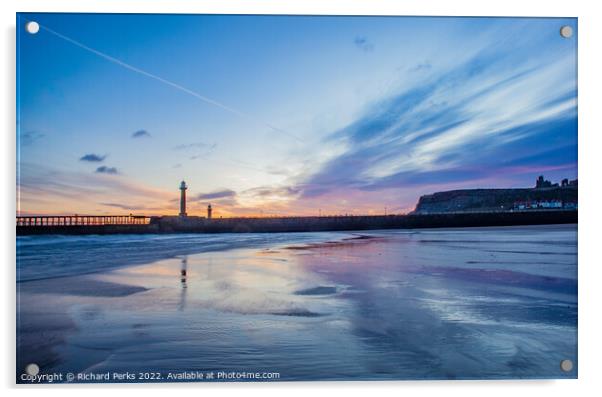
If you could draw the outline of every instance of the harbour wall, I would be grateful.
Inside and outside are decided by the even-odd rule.
[[[481,212],[469,212],[426,214],[366,216],[287,217],[247,218],[227,218],[209,219],[201,217],[182,217],[172,216],[152,217],[150,223],[145,225],[84,225],[62,226],[17,226],[16,235],[63,234],[61,235],[112,234],[194,233],[259,233],[282,232],[303,232],[361,230],[396,229],[474,227],[561,224],[578,223],[578,210],[529,210],[531,211]]]

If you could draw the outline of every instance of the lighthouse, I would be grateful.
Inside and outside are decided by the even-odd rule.
[[[186,194],[187,186],[185,182],[186,181],[182,181],[179,188],[181,192],[180,203],[180,211],[179,216],[181,217],[185,217],[187,216],[186,209]]]
[[[212,207],[210,203],[207,208],[207,217],[208,219],[212,219]]]

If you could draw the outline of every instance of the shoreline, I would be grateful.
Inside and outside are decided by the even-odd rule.
[[[214,252],[218,253],[236,249],[259,249],[276,245],[291,245],[283,248],[290,250],[306,250],[315,246],[332,246],[329,241],[335,235],[339,236],[333,243],[340,244],[347,242],[356,243],[367,237],[374,238],[378,237],[361,235],[364,233],[394,233],[407,234],[432,231],[460,231],[481,230],[485,231],[532,227],[561,227],[568,224],[550,224],[546,225],[526,225],[424,228],[416,229],[388,229],[321,232],[270,233],[191,233],[111,235],[81,235],[82,239],[77,241],[91,243],[87,257],[77,256],[69,259],[71,264],[82,262],[78,273],[63,272],[56,270],[51,274],[28,274],[31,258],[22,263],[21,252],[34,249],[38,252],[55,241],[61,244],[68,243],[68,239],[77,237],[80,235],[39,235],[17,236],[17,284],[50,279],[82,275],[92,275],[127,267],[142,265],[158,261],[171,259],[185,255],[194,255]],[[97,255],[103,255],[104,240],[114,238],[120,238],[113,241],[114,250],[117,254],[109,257],[105,256],[101,266],[91,269],[86,264],[96,264],[95,259]],[[41,247],[37,246],[38,238],[51,239]],[[47,256],[54,256],[54,250],[43,252]],[[225,240],[233,240],[228,245]],[[32,242],[36,247],[28,245]],[[176,238],[172,242],[171,237]],[[61,265],[60,260],[56,264]]]

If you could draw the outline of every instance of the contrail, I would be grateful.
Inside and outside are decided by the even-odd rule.
[[[258,120],[245,113],[189,89],[181,85],[141,69],[88,46],[78,41],[66,36],[43,25],[39,24],[40,28],[48,32],[57,37],[113,63],[132,71],[158,81],[192,96],[204,102],[215,106],[241,117],[263,125],[274,131],[288,136],[302,142],[300,138],[288,132],[274,126],[266,122]]]

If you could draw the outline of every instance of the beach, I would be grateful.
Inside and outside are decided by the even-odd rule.
[[[18,238],[17,383],[27,363],[37,363],[43,373],[101,374],[153,373],[152,378],[136,381],[180,381],[201,380],[167,375],[171,374],[244,373],[273,374],[261,379],[226,377],[214,380],[337,380],[575,378],[577,374],[577,225],[539,226],[342,232],[135,236],[30,236]],[[571,372],[560,371],[560,360],[571,359],[575,365]],[[105,381],[91,376],[73,382]]]

